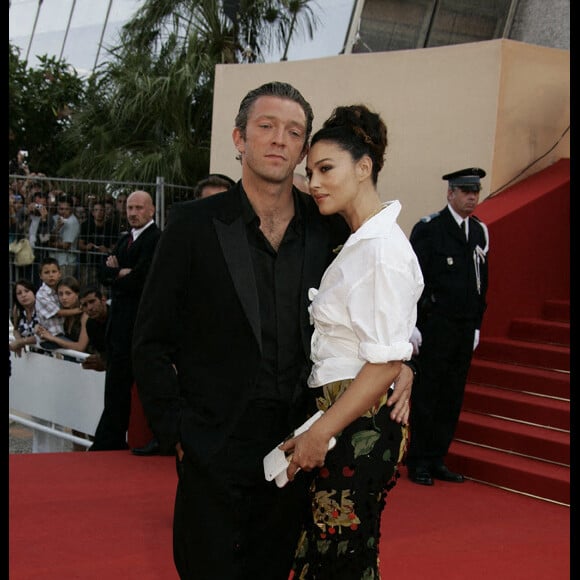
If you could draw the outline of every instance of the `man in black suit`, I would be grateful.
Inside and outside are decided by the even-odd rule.
[[[323,272],[349,233],[342,217],[322,217],[312,199],[291,185],[295,167],[305,156],[313,118],[312,109],[299,92],[287,83],[271,82],[249,92],[241,102],[232,137],[242,165],[242,180],[225,192],[174,207],[162,236],[143,294],[136,323],[133,356],[138,389],[147,416],[163,451],[177,449],[178,485],[174,513],[174,560],[181,579],[287,580],[302,520],[310,511],[307,489],[310,474],[300,473],[294,482],[280,489],[265,479],[262,458],[307,417],[310,334],[308,289],[318,286]],[[399,381],[396,403],[401,408],[409,394],[412,372]]]
[[[411,230],[410,241],[418,257],[426,285],[418,304],[417,327],[411,340],[414,344],[419,370],[419,379],[413,391],[410,424],[411,431],[409,451],[406,460],[409,478],[414,482],[423,485],[433,485],[433,478],[458,483],[465,481],[463,475],[449,470],[444,461],[455,432],[462,405],[466,381],[473,353],[479,342],[479,333],[486,306],[486,295],[488,284],[488,255],[489,241],[487,227],[472,214],[476,208],[485,171],[479,168],[467,168],[442,176],[448,183],[447,198],[448,204],[444,209],[421,219]]]
[[[101,273],[101,282],[110,288],[111,306],[106,332],[107,367],[105,381],[105,399],[103,412],[98,424],[90,451],[128,449],[126,438],[129,422],[131,402],[131,389],[134,382],[134,376],[131,355],[133,332],[137,310],[143,288],[160,234],[160,230],[154,222],[155,208],[149,192],[137,190],[127,198],[127,218],[132,230],[119,238]]]

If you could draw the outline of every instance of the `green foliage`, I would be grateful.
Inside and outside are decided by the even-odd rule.
[[[48,175],[58,175],[58,170],[62,162],[74,154],[62,141],[62,135],[71,126],[73,115],[84,102],[86,84],[73,68],[64,61],[46,56],[39,57],[40,64],[38,68],[28,68],[27,63],[20,58],[20,50],[9,42],[9,155],[12,160],[19,149],[29,150],[28,162],[32,171],[44,173]]]
[[[200,50],[194,38],[183,52],[176,52],[169,41],[163,53],[156,57],[150,53],[134,52],[128,48],[122,58],[111,60],[102,71],[91,79],[88,104],[78,116],[66,137],[79,153],[66,166],[67,171],[95,179],[133,180],[154,183],[157,176],[163,176],[166,182],[181,185],[193,185],[208,172],[213,94],[213,76],[204,69],[206,60],[195,56]]]
[[[380,437],[380,433],[374,430],[366,430],[355,433],[352,438],[352,444],[354,448],[354,457],[356,458],[362,455],[366,455],[370,453],[376,442]]]
[[[124,27],[119,45],[110,49],[107,61],[86,81],[83,106],[73,116],[59,115],[62,128],[58,141],[63,151],[54,160],[62,176],[123,181],[153,182],[161,175],[168,184],[192,186],[209,172],[214,76],[216,64],[259,61],[274,42],[286,49],[293,34],[307,33],[312,37],[316,22],[310,7],[312,0],[147,0]],[[27,124],[16,133],[15,148],[34,150],[31,126]],[[69,102],[68,108],[56,106],[54,110],[67,112],[78,103]],[[31,167],[38,168],[36,156],[30,153]],[[34,102],[19,102],[27,110],[35,106]],[[27,139],[23,145],[21,136],[25,131]],[[11,107],[12,103],[12,64],[11,60]],[[47,141],[43,134],[38,143]],[[44,65],[57,63],[45,60]]]

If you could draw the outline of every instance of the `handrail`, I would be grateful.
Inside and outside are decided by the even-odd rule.
[[[88,448],[92,443],[92,441],[70,434],[42,424],[35,421],[26,419],[13,413],[9,413],[9,419],[33,430],[34,431],[41,431],[58,437],[84,446]]]

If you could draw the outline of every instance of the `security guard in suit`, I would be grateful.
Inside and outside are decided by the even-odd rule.
[[[419,369],[419,378],[413,390],[410,421],[411,435],[407,459],[408,475],[413,482],[424,485],[433,485],[433,478],[460,483],[464,481],[463,475],[449,471],[444,461],[455,432],[462,405],[466,380],[473,353],[479,341],[479,333],[486,305],[486,294],[488,283],[488,259],[489,240],[487,228],[480,220],[472,215],[478,203],[481,186],[480,179],[487,175],[481,168],[467,168],[442,176],[448,182],[447,207],[421,219],[412,229],[410,241],[418,257],[426,285],[418,304],[417,326],[411,339]]]

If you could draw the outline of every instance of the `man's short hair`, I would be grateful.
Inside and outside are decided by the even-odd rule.
[[[60,264],[59,263],[57,259],[52,257],[45,257],[41,262],[39,267],[39,271],[43,271],[42,270],[45,265],[56,265],[59,271],[61,270]]]
[[[101,290],[98,286],[94,285],[88,285],[90,286],[83,287],[80,292],[79,295],[79,300],[91,294],[95,294],[95,296],[99,299],[103,298],[104,296],[103,292]]]
[[[235,181],[229,177],[223,174],[210,174],[205,178],[199,181],[196,185],[193,194],[193,198],[197,199],[201,198],[202,190],[207,186],[224,187],[228,189],[234,185],[235,185]]]
[[[262,85],[259,87],[248,92],[242,100],[237,114],[235,120],[235,127],[239,129],[244,140],[246,136],[246,131],[250,110],[259,97],[270,96],[277,97],[294,101],[301,106],[305,114],[306,120],[305,146],[308,142],[312,131],[313,117],[313,111],[311,106],[297,89],[288,83],[273,81]]]

